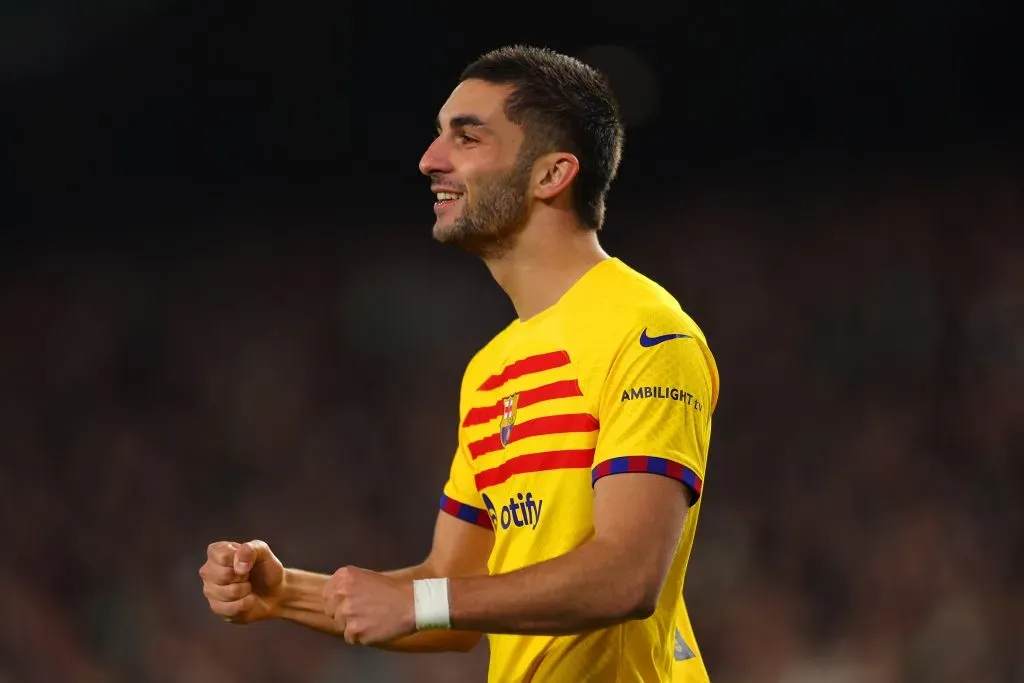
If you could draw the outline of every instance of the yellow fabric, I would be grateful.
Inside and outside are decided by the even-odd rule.
[[[664,289],[614,258],[593,267],[557,304],[525,322],[515,321],[491,341],[469,362],[462,384],[459,442],[441,507],[469,522],[479,510],[478,524],[490,519],[497,538],[488,564],[491,574],[504,573],[568,553],[593,536],[593,486],[595,479],[625,471],[646,471],[681,480],[690,490],[695,501],[654,616],[573,637],[490,635],[489,682],[604,683],[704,682],[708,681],[682,597],[683,583],[697,522],[714,410],[718,396],[718,371],[702,331]]]

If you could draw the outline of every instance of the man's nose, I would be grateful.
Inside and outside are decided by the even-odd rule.
[[[442,138],[435,139],[424,153],[419,163],[419,170],[422,174],[427,176],[437,173],[447,173],[452,170],[450,162],[447,155],[445,145]]]

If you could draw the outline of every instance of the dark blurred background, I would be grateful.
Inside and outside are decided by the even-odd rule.
[[[514,312],[480,263],[430,241],[431,198],[415,164],[433,135],[433,119],[465,64],[482,51],[510,42],[540,43],[579,56],[609,73],[629,124],[624,166],[610,198],[604,243],[611,252],[668,286],[704,328],[721,367],[722,390],[686,597],[714,683],[1022,683],[1024,677],[1024,257],[1020,38],[1011,17],[969,0],[830,3],[598,1],[590,5],[499,5],[135,0],[4,3],[0,16],[0,136],[4,158],[0,302],[0,682],[167,683],[482,680],[487,655],[401,656],[356,649],[284,623],[230,628],[208,613],[196,573],[210,540],[264,538],[287,563],[325,572],[347,563],[391,569],[423,558],[456,437],[458,385],[463,364]]]

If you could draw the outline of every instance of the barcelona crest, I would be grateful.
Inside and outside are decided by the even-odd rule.
[[[513,427],[515,423],[518,401],[518,392],[509,396],[502,398],[502,412],[499,436],[502,447],[506,447],[510,441]]]

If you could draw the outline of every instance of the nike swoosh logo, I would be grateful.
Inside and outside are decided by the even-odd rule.
[[[641,346],[647,348],[673,339],[684,338],[690,338],[690,335],[678,333],[673,333],[652,337],[647,335],[647,329],[645,328],[641,333],[639,341]]]

